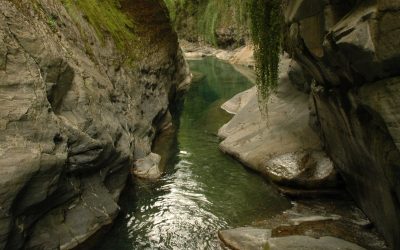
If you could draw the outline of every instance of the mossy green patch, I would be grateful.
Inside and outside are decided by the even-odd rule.
[[[169,11],[170,17],[170,18],[173,22],[176,18],[177,10],[178,6],[183,6],[185,1],[186,0],[164,0],[165,3]]]
[[[47,18],[47,23],[54,33],[56,31],[57,27],[57,18],[58,20],[57,16],[53,15],[49,15]]]
[[[83,14],[84,18],[88,21],[96,32],[99,39],[104,42],[106,38],[111,38],[119,50],[123,51],[127,56],[131,58],[135,55],[138,44],[138,40],[134,32],[135,25],[132,20],[121,8],[120,1],[116,0],[61,0],[73,18],[77,15]]]

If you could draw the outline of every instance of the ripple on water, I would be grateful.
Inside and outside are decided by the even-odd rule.
[[[229,120],[230,116],[219,108],[220,104],[234,95],[250,87],[250,83],[229,65],[211,58],[195,61],[190,63],[192,71],[199,71],[207,76],[192,84],[190,91],[186,95],[183,105],[179,109],[179,118],[175,121],[179,126],[173,147],[168,146],[171,157],[166,167],[166,173],[158,182],[148,182],[136,179],[121,198],[122,215],[118,218],[113,228],[100,245],[99,249],[205,249],[221,249],[217,236],[217,231],[226,228],[248,225],[266,216],[275,214],[289,207],[289,202],[281,196],[259,176],[245,169],[238,163],[222,153],[218,149],[219,140],[215,135],[219,127]]]

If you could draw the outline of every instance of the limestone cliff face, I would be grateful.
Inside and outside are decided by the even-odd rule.
[[[327,151],[341,172],[351,193],[359,204],[384,235],[391,247],[395,249],[400,249],[400,85],[400,1],[395,0],[355,1],[325,1],[296,0],[290,1],[285,13],[287,25],[287,49],[315,81],[312,92],[314,115],[311,123],[318,131]]]
[[[168,105],[187,76],[187,69],[178,47],[176,35],[171,28],[164,4],[160,1],[121,1],[119,11],[134,23],[133,31],[139,42],[140,57],[127,59],[127,54],[117,46],[115,39],[106,32],[101,37],[88,16],[77,8],[73,12],[66,7],[66,1],[52,0],[18,1],[0,0],[0,249],[70,249],[82,244],[99,230],[112,222],[119,210],[117,202],[134,160],[150,154],[152,139],[168,111]]]

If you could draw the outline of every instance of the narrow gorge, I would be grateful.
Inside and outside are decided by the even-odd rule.
[[[330,250],[337,249],[400,249],[400,39],[400,0],[390,0],[0,0],[0,249],[97,249],[101,250],[160,249],[231,249],[235,250],[296,249]]]

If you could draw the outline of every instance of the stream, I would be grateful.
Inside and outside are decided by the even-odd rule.
[[[213,58],[206,58],[201,60],[194,60],[189,62],[191,70],[196,76],[190,89],[176,109],[173,115],[175,131],[157,139],[153,151],[163,156],[163,163],[166,173],[157,181],[133,180],[121,198],[121,213],[111,230],[105,236],[98,249],[107,250],[156,249],[222,249],[217,236],[217,230],[248,225],[256,221],[272,216],[288,208],[291,204],[259,175],[248,170],[230,157],[220,152],[218,148],[219,140],[216,134],[219,128],[232,117],[219,107],[234,95],[251,87],[250,81],[237,71],[231,65]]]

